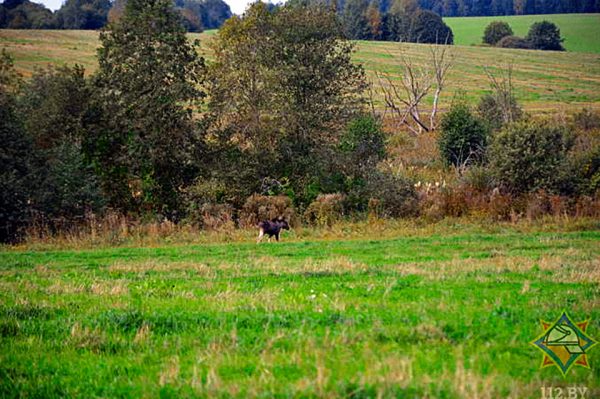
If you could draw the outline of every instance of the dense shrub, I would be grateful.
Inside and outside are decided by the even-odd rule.
[[[366,183],[362,198],[368,199],[366,209],[371,213],[384,218],[405,217],[415,215],[418,210],[418,204],[417,195],[413,183],[408,179],[399,176],[395,176],[390,173],[374,172]]]
[[[505,48],[524,49],[532,49],[532,44],[528,40],[517,36],[506,36],[496,43],[497,47]]]
[[[542,189],[553,191],[558,190],[566,166],[567,154],[572,145],[571,135],[564,127],[544,121],[524,121],[509,125],[495,135],[489,153],[490,168],[493,174],[502,187],[513,193],[520,193],[533,192]]]
[[[320,194],[307,208],[304,214],[305,221],[310,224],[322,226],[330,226],[341,219],[344,214],[344,204],[346,197],[344,194],[336,193],[334,194]]]
[[[488,139],[488,130],[483,122],[471,112],[470,108],[464,102],[458,102],[442,117],[441,126],[441,131],[439,139],[439,148],[442,158],[447,165],[453,165],[457,167],[464,167],[472,164],[476,164],[482,161],[486,151]]]
[[[540,50],[548,50],[565,51],[564,47],[562,45],[563,40],[561,37],[559,28],[554,23],[547,21],[533,23],[525,39],[531,44],[532,48]]]
[[[293,221],[296,215],[291,199],[285,196],[265,196],[257,194],[254,194],[247,199],[240,213],[240,226],[245,227],[251,227],[255,226],[261,221],[266,220],[270,220],[274,218],[282,217],[288,221],[288,222]]]
[[[483,42],[490,45],[496,45],[499,41],[505,37],[510,36],[514,34],[512,29],[507,22],[499,21],[493,21],[485,29],[483,38]]]

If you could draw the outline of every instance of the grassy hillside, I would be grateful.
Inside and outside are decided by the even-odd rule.
[[[600,14],[558,14],[556,15],[536,15],[514,16],[474,17],[467,17],[445,18],[445,22],[452,28],[455,36],[455,43],[461,45],[478,45],[482,43],[482,37],[486,26],[493,21],[504,21],[509,23],[517,36],[525,36],[533,23],[544,20],[552,21],[561,29],[561,34],[565,39],[564,46],[568,51],[577,52],[600,53]]]
[[[600,54],[570,53],[512,50],[464,46],[454,46],[455,66],[450,75],[445,97],[451,97],[458,89],[463,90],[473,102],[488,89],[488,82],[484,72],[484,66],[496,74],[509,63],[514,64],[514,77],[517,97],[528,110],[555,112],[559,109],[579,109],[583,106],[598,106],[600,102]],[[17,68],[26,75],[30,75],[34,69],[48,64],[81,63],[90,72],[96,68],[95,50],[98,45],[97,32],[83,31],[32,31],[0,30],[0,47],[5,47],[15,56]],[[389,72],[397,76],[401,69],[399,59],[401,52],[418,64],[427,59],[429,47],[425,45],[404,44],[385,42],[360,42],[354,59],[364,64],[371,78],[374,70]],[[198,37],[204,42],[201,50],[210,58],[206,45],[213,32],[191,36]]]
[[[460,225],[398,232],[385,239],[371,237],[391,234],[374,230],[358,239],[324,240],[312,238],[265,245],[244,242],[120,248],[45,250],[0,250],[0,397],[19,391],[25,397],[274,397],[349,397],[540,398],[540,386],[587,386],[589,398],[600,394],[600,349],[589,352],[592,370],[575,367],[565,381],[555,368],[540,369],[541,353],[528,343],[541,333],[539,319],[554,320],[564,308],[578,320],[590,317],[589,333],[598,340],[600,328],[599,231],[547,232],[504,226],[477,227]]]

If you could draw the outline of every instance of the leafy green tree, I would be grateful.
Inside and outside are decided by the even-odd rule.
[[[100,212],[104,204],[104,200],[97,177],[89,161],[83,154],[82,144],[86,131],[86,121],[90,98],[92,93],[82,67],[76,66],[72,68],[64,66],[57,69],[49,69],[36,71],[29,82],[25,85],[20,96],[20,106],[24,126],[35,147],[37,168],[35,172],[38,183],[35,188],[32,204],[39,216],[51,225],[58,220],[73,220],[84,217],[87,211]]]
[[[453,44],[453,33],[449,26],[445,24],[439,15],[427,10],[418,10],[413,16],[410,42],[443,44]]]
[[[112,6],[111,0],[68,0],[63,3],[61,8],[56,12],[55,16],[56,26],[65,29],[97,29],[101,28],[106,24],[108,13]]]
[[[99,68],[96,78],[98,93],[96,106],[103,120],[91,131],[87,141],[87,151],[94,160],[101,175],[106,192],[111,194],[111,204],[127,209],[141,209],[174,218],[179,205],[179,191],[193,179],[192,157],[197,143],[191,115],[193,107],[204,95],[199,89],[204,77],[204,62],[187,38],[178,14],[170,0],[128,0],[123,17],[100,34],[101,47],[98,52]]]
[[[438,143],[442,158],[447,165],[453,165],[460,168],[481,162],[485,155],[488,139],[488,130],[483,122],[475,116],[464,102],[460,101],[452,106],[450,110],[442,117],[441,126],[441,131]]]
[[[490,45],[495,45],[503,38],[507,36],[511,36],[515,33],[507,22],[499,21],[492,21],[485,29],[483,38],[483,42]]]
[[[1,144],[0,149],[0,242],[8,242],[16,239],[20,228],[26,225],[29,219],[30,211],[29,201],[31,197],[31,189],[35,186],[35,182],[30,179],[32,172],[31,158],[33,153],[33,144],[26,134],[20,118],[17,106],[16,95],[20,82],[20,77],[14,69],[12,58],[3,49],[0,55],[0,140]]]
[[[0,6],[0,28],[19,29],[50,29],[54,27],[52,11],[40,4],[35,3],[28,0],[6,0]]]
[[[531,44],[532,48],[540,50],[548,50],[563,51],[565,50],[561,43],[565,40],[561,38],[559,28],[554,23],[547,21],[535,22],[531,27],[525,39]]]
[[[235,158],[257,167],[244,169],[255,171],[244,180],[246,185],[257,184],[265,177],[289,180],[299,201],[310,200],[309,187],[314,184],[326,159],[322,154],[334,144],[340,133],[340,129],[362,102],[361,94],[365,87],[363,68],[352,63],[351,56],[354,45],[343,38],[342,28],[332,11],[324,7],[299,5],[282,7],[271,12],[264,3],[256,3],[251,6],[242,17],[233,17],[225,23],[212,43],[216,61],[211,70],[211,98],[210,107],[215,119],[214,125],[222,139],[235,145],[236,150],[245,155]]]
[[[563,175],[562,171],[567,168],[567,154],[573,143],[572,137],[564,127],[543,121],[522,121],[507,126],[494,136],[489,153],[490,169],[501,186],[514,193],[534,192],[541,189],[555,191],[559,188]]]

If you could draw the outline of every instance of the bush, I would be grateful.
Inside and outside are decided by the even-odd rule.
[[[240,226],[245,227],[249,227],[256,226],[260,221],[274,219],[272,218],[282,217],[290,222],[295,218],[295,211],[291,199],[285,196],[265,196],[257,194],[254,194],[247,199],[240,213]]]
[[[497,47],[505,48],[522,49],[532,49],[532,45],[528,40],[517,36],[506,36],[496,43]]]
[[[498,91],[493,94],[487,94],[481,97],[480,101],[477,107],[477,114],[487,123],[489,128],[494,130],[500,128],[509,120],[515,121],[521,118],[523,113],[514,96],[508,93]]]
[[[449,112],[442,117],[440,138],[438,144],[442,158],[447,165],[453,165],[457,167],[462,167],[481,162],[485,154],[488,138],[488,130],[485,125],[480,119],[473,115],[468,106],[464,102],[460,102],[453,105]]]
[[[341,219],[344,214],[344,202],[346,198],[345,194],[336,193],[334,194],[321,194],[309,205],[304,214],[306,222],[310,224],[322,226],[330,226]]]
[[[547,21],[535,22],[531,27],[525,39],[531,44],[532,48],[540,50],[548,50],[565,51],[564,47],[562,45],[563,40],[561,37],[559,28],[554,23]]]
[[[513,193],[520,193],[533,192],[542,189],[552,192],[556,190],[560,184],[562,173],[566,168],[567,154],[572,145],[571,136],[565,128],[545,121],[522,121],[507,126],[495,136],[489,152],[489,158],[491,171],[501,186]]]
[[[485,29],[483,38],[483,42],[490,45],[496,45],[499,41],[505,37],[510,36],[514,34],[512,29],[508,23],[501,21],[493,21]]]
[[[405,178],[392,175],[392,173],[374,172],[366,183],[362,198],[367,199],[367,209],[370,213],[383,218],[390,218],[411,216],[417,213],[418,209],[418,204],[417,195],[414,186],[411,181]]]

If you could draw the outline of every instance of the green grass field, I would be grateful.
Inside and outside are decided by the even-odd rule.
[[[484,68],[497,75],[507,68],[509,63],[513,65],[516,96],[526,109],[532,112],[571,112],[585,107],[600,108],[600,54],[582,53],[530,51],[466,46],[454,46],[452,50],[455,60],[455,64],[449,75],[447,88],[443,94],[442,107],[446,107],[457,91],[462,90],[472,103],[476,103],[481,95],[489,90],[489,84]],[[97,68],[96,51],[98,44],[97,31],[54,31],[0,30],[0,48],[5,47],[16,58],[16,68],[28,77],[37,68],[53,65],[80,63],[91,73]],[[354,60],[364,64],[369,78],[373,80],[376,88],[380,85],[373,71],[388,72],[394,79],[398,79],[402,69],[399,57],[403,54],[419,65],[426,65],[429,54],[429,46],[386,42],[359,42]],[[203,34],[190,36],[201,40],[201,52],[210,60],[211,56],[206,44],[214,34],[214,30]]]
[[[600,53],[600,14],[557,14],[555,15],[535,15],[513,16],[475,17],[467,17],[445,18],[444,20],[453,30],[455,37],[455,44],[462,45],[478,45],[482,43],[483,32],[488,24],[493,21],[503,21],[508,22],[517,36],[526,36],[531,25],[535,22],[546,20],[553,22],[560,28],[562,37],[565,38],[564,47],[571,52]]]
[[[246,240],[227,243],[200,239],[196,243],[138,246],[59,249],[36,247],[5,248],[0,253],[0,397],[12,397],[17,391],[24,397],[268,397],[539,398],[541,386],[586,386],[591,399],[600,393],[600,347],[588,354],[592,369],[573,368],[565,380],[555,368],[540,369],[541,353],[528,343],[541,333],[539,319],[554,320],[564,308],[578,321],[591,318],[588,333],[600,339],[600,227],[596,221],[581,230],[496,225],[446,224],[395,230],[341,228],[350,235],[327,239],[305,230],[278,244],[255,245],[249,232]]]

